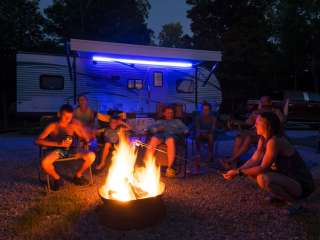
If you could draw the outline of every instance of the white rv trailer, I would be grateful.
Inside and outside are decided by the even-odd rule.
[[[70,47],[73,56],[64,56],[30,53],[18,53],[16,70],[17,80],[17,113],[44,113],[55,112],[64,103],[75,104],[76,95],[83,94],[88,96],[91,107],[101,112],[105,112],[111,108],[128,112],[145,113],[155,112],[157,103],[179,103],[185,105],[187,113],[193,111],[197,104],[205,100],[219,107],[222,97],[220,85],[213,72],[198,65],[204,62],[209,62],[213,65],[221,61],[221,52],[170,48],[127,44],[70,39]]]

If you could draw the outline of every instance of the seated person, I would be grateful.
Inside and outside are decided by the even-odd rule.
[[[213,146],[214,132],[216,121],[216,117],[212,115],[211,110],[212,112],[212,107],[210,103],[204,102],[202,105],[202,110],[200,115],[196,117],[195,122],[195,129],[196,137],[195,135],[196,143],[196,151],[195,166],[197,170],[199,169],[200,165],[200,153],[201,145],[205,140],[208,144],[208,161],[211,161],[213,157]]]
[[[257,144],[259,138],[256,133],[254,126],[256,118],[260,113],[267,112],[274,112],[278,117],[281,123],[283,124],[285,120],[284,116],[280,110],[272,107],[272,103],[271,98],[267,96],[263,96],[260,100],[259,105],[257,110],[251,113],[247,120],[243,123],[236,123],[242,125],[242,127],[250,128],[247,130],[242,130],[236,138],[234,143],[231,157],[227,159],[222,159],[221,163],[225,169],[229,169],[234,167],[237,165],[240,158],[243,155],[247,152],[252,144]]]
[[[96,112],[89,107],[88,103],[88,99],[86,95],[79,95],[77,99],[79,105],[74,111],[74,119],[76,119],[80,121],[85,127],[89,128],[93,128],[94,126],[95,119],[96,115]]]
[[[165,143],[167,146],[167,150],[168,166],[166,172],[166,177],[174,177],[176,173],[172,167],[175,159],[175,142],[179,134],[184,134],[188,133],[188,129],[182,121],[178,119],[174,119],[174,113],[173,108],[169,107],[165,107],[162,112],[164,119],[156,121],[153,125],[150,126],[148,130],[150,131],[152,135],[151,139],[149,143],[150,148],[147,148],[146,156],[149,157],[150,155],[153,156],[157,146],[162,143]]]
[[[269,200],[280,200],[288,203],[288,213],[291,214],[301,210],[301,207],[298,203],[299,200],[308,196],[314,191],[314,182],[311,174],[300,155],[290,143],[283,135],[281,129],[281,123],[277,115],[271,112],[262,112],[257,118],[255,123],[257,134],[260,136],[257,150],[248,161],[239,168],[230,170],[222,176],[228,180],[240,175],[248,176],[255,179],[260,188],[266,191],[271,195]]]
[[[95,138],[97,133],[95,129],[95,121],[97,114],[96,112],[89,107],[88,103],[88,99],[86,95],[79,95],[77,99],[79,105],[74,111],[74,115],[73,122],[76,124],[80,124],[82,125],[82,129],[84,129],[89,136],[91,141],[90,142],[90,148],[94,149],[96,147],[97,143],[95,142]]]
[[[96,171],[94,172],[99,173],[106,165],[106,159],[110,151],[114,144],[118,144],[119,140],[119,132],[121,129],[125,131],[127,131],[131,130],[131,126],[122,120],[119,114],[115,114],[110,117],[109,127],[106,128],[104,132],[104,144],[99,164],[97,165],[95,169]]]
[[[54,165],[55,161],[60,158],[64,158],[73,156],[82,159],[83,163],[77,171],[73,179],[74,183],[78,185],[85,185],[89,182],[83,177],[83,173],[91,166],[95,159],[95,153],[88,151],[75,152],[71,145],[73,141],[69,139],[75,135],[75,134],[82,138],[87,142],[89,141],[89,137],[83,129],[81,129],[81,126],[72,122],[73,114],[73,110],[72,106],[66,104],[62,105],[58,113],[59,118],[57,122],[52,123],[40,134],[36,141],[36,143],[42,146],[48,147],[48,152],[41,161],[41,166],[44,171],[53,178],[54,181],[52,187],[53,190],[57,190],[65,183],[61,177],[56,171]]]

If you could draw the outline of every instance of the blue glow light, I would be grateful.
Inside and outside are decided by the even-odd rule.
[[[133,59],[117,58],[111,57],[97,56],[93,56],[92,59],[93,61],[100,62],[119,62],[131,64],[135,64],[150,65],[158,66],[175,67],[190,68],[192,67],[192,63],[186,62],[181,62],[163,61],[159,61],[145,60]]]

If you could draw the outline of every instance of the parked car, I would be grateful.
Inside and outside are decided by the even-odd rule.
[[[282,110],[287,116],[287,121],[302,122],[311,124],[312,123],[316,124],[320,124],[320,94],[315,93],[311,92],[295,91],[286,91],[282,94],[278,94],[274,96],[271,95],[273,102],[273,106]],[[247,108],[250,112],[258,107],[259,100],[255,99],[251,99],[247,101]],[[286,99],[288,99],[288,105],[286,109]]]

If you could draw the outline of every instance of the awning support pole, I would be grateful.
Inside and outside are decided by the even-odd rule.
[[[194,94],[195,92],[194,96],[195,110],[196,112],[198,109],[198,67],[196,64],[195,69],[195,85]]]

